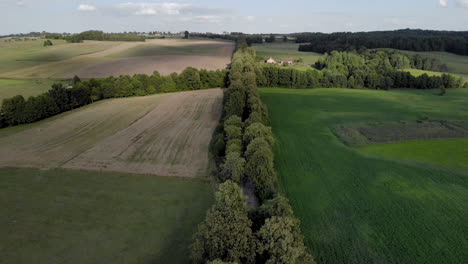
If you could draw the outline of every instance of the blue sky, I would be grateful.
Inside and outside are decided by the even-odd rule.
[[[97,29],[110,32],[131,31],[180,31],[185,30],[203,32],[243,31],[247,33],[320,32],[385,30],[405,28],[439,29],[444,30],[468,30],[468,0],[283,0],[279,1],[267,0],[168,0],[164,1],[152,0],[0,0],[0,35],[5,34],[45,30],[51,32],[78,32],[91,29]]]

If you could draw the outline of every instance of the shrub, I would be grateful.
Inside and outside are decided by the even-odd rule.
[[[229,117],[224,123],[225,126],[230,126],[243,127],[243,123],[241,118],[240,117],[236,115],[233,115]]]
[[[231,126],[225,126],[224,130],[225,130],[226,141],[228,141],[236,139],[242,139],[242,128],[240,127],[229,125]]]
[[[268,149],[271,147],[265,139],[261,137],[258,137],[251,141],[252,142],[248,145],[246,150],[244,154],[245,158],[250,160],[251,159],[253,154],[258,150],[262,148],[266,148]]]
[[[256,138],[261,137],[265,139],[272,147],[274,143],[274,139],[272,133],[271,128],[264,125],[260,123],[253,123],[245,129],[245,132],[243,138],[245,145],[249,145],[251,141],[252,141]]]
[[[280,217],[274,216],[274,217],[267,219],[265,223],[262,227],[256,234],[258,241],[257,253],[263,258],[266,264],[292,264],[296,263],[299,264],[298,259],[307,254],[303,243],[303,239],[300,233],[300,229],[298,221],[294,218],[290,217]]]
[[[194,241],[190,247],[191,251],[191,258],[194,263],[205,263],[208,261],[218,260],[231,262],[250,263],[254,262],[256,246],[254,242],[254,237],[251,228],[252,222],[248,219],[247,197],[243,195],[241,188],[236,184],[231,181],[227,181],[219,186],[219,188],[215,195],[215,203],[208,212],[204,220],[199,226],[197,231],[194,235]]]
[[[252,154],[245,167],[245,174],[247,178],[251,180],[256,190],[257,195],[264,200],[270,198],[275,191],[276,185],[276,173],[274,168],[273,159],[273,155],[270,149],[265,147],[263,147],[258,149]]]
[[[236,152],[238,153],[242,153],[243,151],[243,149],[242,140],[238,139],[233,139],[228,142],[226,150],[226,153]]]
[[[228,152],[226,158],[225,162],[221,165],[221,173],[222,179],[227,180],[232,180],[240,184],[242,180],[243,177],[245,164],[246,162],[244,158],[240,157],[240,154],[237,152]]]

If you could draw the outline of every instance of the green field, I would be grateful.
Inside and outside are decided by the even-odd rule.
[[[417,77],[423,75],[423,74],[427,74],[429,76],[441,76],[445,73],[441,72],[427,71],[423,70],[413,69],[404,69],[401,71],[405,71],[411,73],[412,75]],[[468,73],[467,75],[461,74],[457,74],[449,73],[451,74],[458,77],[462,77],[464,80],[468,82]]]
[[[52,40],[55,46],[45,47],[43,45],[44,40],[39,39],[33,41],[11,42],[0,42],[0,75],[17,70],[52,62],[58,62],[73,58],[82,55],[89,54],[105,50],[119,44],[119,42],[93,41],[86,41],[83,43],[67,43],[62,40]],[[23,78],[27,76],[20,76]]]
[[[203,218],[207,209],[213,202],[212,187],[197,180],[176,178],[122,174],[62,170],[0,169],[0,176],[0,238],[0,253],[3,263],[141,263],[188,263],[188,246],[191,241],[191,235]]]
[[[272,57],[277,60],[284,58],[290,58],[297,59],[302,58],[305,64],[309,64],[310,65],[315,63],[319,59],[324,55],[316,53],[310,52],[302,52],[298,51],[299,45],[301,44],[289,43],[269,43],[271,44],[265,43],[267,44],[258,44],[254,45],[258,56],[266,58]]]
[[[363,153],[404,162],[419,162],[423,166],[431,165],[436,166],[444,166],[450,169],[454,168],[468,171],[468,139],[463,139],[450,139],[428,140],[413,141],[385,144],[380,144],[365,146],[358,149]]]
[[[58,81],[46,79],[26,80],[20,80],[0,79],[0,106],[3,100],[3,99],[12,97],[16,95],[23,95],[26,99],[30,96],[35,96],[45,92],[49,90],[54,83],[58,82]]]
[[[199,45],[177,46],[148,45],[140,45],[110,56],[108,57],[113,58],[123,58],[132,57],[151,56],[174,55],[214,55],[218,49],[219,49],[220,45]]]
[[[444,97],[436,96],[430,91],[418,91],[408,90],[385,92],[367,90],[325,89],[300,90],[267,88],[261,90],[262,99],[268,105],[272,127],[277,141],[275,154],[282,189],[289,197],[297,215],[301,220],[307,246],[319,263],[463,263],[467,259],[468,245],[466,238],[466,198],[468,194],[468,169],[447,170],[447,166],[457,166],[446,161],[449,157],[440,158],[443,164],[432,162],[431,158],[413,158],[420,154],[416,149],[408,155],[413,159],[402,162],[360,151],[346,146],[330,131],[333,126],[341,124],[374,122],[413,121],[425,118],[436,120],[468,120],[468,90],[453,90]],[[450,155],[464,155],[463,144]],[[432,143],[427,141],[425,145],[427,151]],[[449,146],[439,154],[450,152]],[[439,149],[430,149],[438,154]]]

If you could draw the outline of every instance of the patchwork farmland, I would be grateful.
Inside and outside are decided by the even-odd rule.
[[[467,228],[468,164],[468,31],[452,31],[468,23],[463,13],[467,0],[439,1],[426,5],[411,5],[404,1],[379,1],[372,5],[332,0],[322,4],[318,12],[312,1],[291,1],[266,5],[252,1],[245,5],[240,1],[173,1],[121,2],[117,0],[75,1],[10,1],[0,4],[0,78],[0,263],[13,264],[102,264],[424,264],[465,264],[468,257]],[[411,29],[374,31],[398,25],[424,27],[429,19],[448,31]],[[244,33],[238,30],[279,32],[283,33]],[[340,30],[335,33],[303,32],[321,30]],[[73,31],[86,27],[97,28],[77,33]],[[406,16],[415,21],[392,18]],[[287,29],[300,33],[284,33]]]

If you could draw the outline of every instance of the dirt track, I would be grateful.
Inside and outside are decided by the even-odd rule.
[[[27,167],[54,168],[58,167],[89,170],[103,170],[169,176],[194,177],[206,173],[209,165],[208,145],[221,113],[223,91],[219,89],[185,92],[170,94],[103,101],[44,122],[27,126],[14,133],[8,130],[0,131],[0,167]]]

